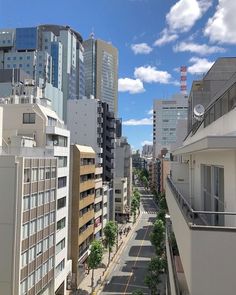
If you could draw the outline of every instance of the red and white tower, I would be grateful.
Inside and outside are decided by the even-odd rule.
[[[180,89],[182,94],[187,95],[187,67],[185,66],[181,66],[180,69],[180,74],[181,72],[180,79]]]

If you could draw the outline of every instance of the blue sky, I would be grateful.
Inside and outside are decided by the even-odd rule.
[[[222,56],[235,56],[236,32],[236,0],[119,0],[49,0],[34,1],[30,0],[14,1],[0,0],[0,27],[5,28],[31,26],[35,26],[39,24],[49,23],[69,25],[80,32],[85,40],[93,30],[96,37],[112,43],[119,51],[119,115],[123,121],[123,135],[128,137],[130,144],[136,149],[141,148],[142,143],[152,141],[152,123],[151,112],[153,99],[166,99],[179,91],[179,84],[180,74],[177,69],[182,65],[188,66],[188,91],[191,87],[191,80],[200,78],[210,67],[215,59]]]

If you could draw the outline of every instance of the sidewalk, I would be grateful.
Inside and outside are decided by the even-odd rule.
[[[96,295],[100,294],[103,284],[112,267],[116,262],[116,257],[118,257],[124,246],[126,244],[134,230],[134,224],[130,223],[126,224],[123,224],[119,226],[119,228],[118,232],[122,229],[126,228],[130,226],[132,228],[131,229],[128,234],[122,234],[122,236],[119,235],[118,244],[118,250],[116,245],[114,246],[112,251],[111,254],[111,258],[109,267],[107,269],[108,259],[108,251],[106,248],[101,265],[99,268],[95,269],[94,274],[94,290],[95,290],[93,294]],[[90,269],[89,275],[88,273],[80,284],[78,288],[77,294],[80,295],[86,295],[91,294],[91,280],[92,272]],[[138,216],[135,224],[137,223],[139,219],[141,214]]]

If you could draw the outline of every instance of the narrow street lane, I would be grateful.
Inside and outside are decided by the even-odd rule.
[[[133,291],[139,289],[145,294],[150,294],[149,289],[145,286],[144,282],[144,278],[147,272],[148,263],[150,260],[150,258],[154,256],[154,250],[149,240],[149,236],[152,228],[152,223],[157,213],[157,209],[151,195],[141,195],[141,205],[140,212],[141,216],[138,222],[135,226],[134,230],[128,242],[113,268],[107,278],[107,281],[102,293],[103,295],[108,294],[132,294]]]

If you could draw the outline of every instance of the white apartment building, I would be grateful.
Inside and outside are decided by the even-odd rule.
[[[114,183],[115,203],[115,217],[117,221],[121,221],[126,220],[129,214],[129,207],[127,201],[127,178],[117,177],[114,179]]]
[[[48,266],[37,268],[45,257],[37,257],[38,242],[46,234],[38,235],[39,231],[49,223],[48,218],[52,219],[54,236],[50,243],[54,243],[52,252],[54,256],[48,263],[53,266],[52,285],[48,294],[66,294],[67,278],[71,270],[71,262],[68,258],[68,228],[69,184],[69,149],[70,133],[66,128],[55,112],[51,110],[47,99],[40,99],[42,93],[39,89],[29,85],[25,87],[25,95],[9,97],[2,105],[3,111],[3,153],[13,156],[1,156],[2,167],[4,167],[4,161],[8,161],[9,167],[17,166],[18,161],[20,166],[12,170],[10,185],[14,184],[9,191],[9,196],[14,204],[21,204],[15,207],[15,214],[18,218],[17,232],[12,219],[12,230],[16,234],[12,241],[12,247],[19,245],[18,251],[21,258],[12,268],[9,277],[15,275],[17,280],[10,280],[9,289],[18,290],[18,285],[22,286],[20,291],[6,294],[37,294],[30,290],[29,285],[43,294],[43,283],[38,285],[37,279],[44,281],[43,274],[48,271]],[[4,191],[4,183],[8,178],[2,169],[1,186],[1,191]],[[34,208],[30,207],[29,212],[24,212],[24,206],[30,206],[27,202],[35,204]],[[24,272],[22,268],[23,259],[28,272]],[[48,198],[52,198],[49,209],[47,204]],[[47,217],[45,214],[48,210],[54,210]],[[16,201],[12,189],[17,191]],[[1,264],[1,267],[5,269],[7,265]],[[3,200],[7,199],[7,195],[3,195]],[[29,263],[32,257],[34,264]],[[40,214],[44,214],[43,221]],[[44,209],[40,206],[43,202]],[[32,235],[37,232],[36,237]],[[34,250],[28,249],[32,246]],[[6,186],[5,191],[8,191]],[[2,256],[4,251],[1,251]]]
[[[115,173],[115,177],[126,177],[127,179],[127,202],[128,206],[130,206],[132,194],[132,152],[131,147],[128,143],[126,138],[125,137],[121,137],[116,140],[116,149],[115,168],[116,166]]]
[[[182,130],[182,134],[187,135],[187,118],[188,102],[187,97],[182,94],[177,94],[173,96],[168,100],[154,100],[153,107],[153,154],[154,158],[157,158],[163,148],[170,150],[172,145],[175,144],[179,145],[182,141],[182,138],[177,137],[176,132],[177,125],[179,120],[186,120],[186,127]],[[180,143],[177,142],[180,141]]]
[[[194,124],[182,146],[174,151],[175,156],[181,156],[182,162],[171,162],[171,177],[167,178],[166,191],[166,198],[170,216],[167,228],[166,248],[169,274],[169,288],[170,294],[189,294],[193,295],[206,294],[211,295],[234,294],[236,289],[236,282],[235,278],[236,266],[235,248],[236,244],[236,201],[235,197],[236,185],[236,80],[236,73],[225,82],[218,92],[211,93],[210,103],[206,107],[205,113],[201,120]],[[171,231],[175,234],[178,249],[173,249],[173,243]],[[209,73],[214,75],[214,65]]]

